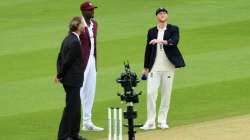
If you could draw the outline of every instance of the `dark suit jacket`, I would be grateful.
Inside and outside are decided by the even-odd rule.
[[[72,33],[71,33],[63,40],[62,45],[58,56],[57,63],[57,76],[64,85],[66,85],[76,87],[81,87],[83,83],[83,64],[82,59],[81,46],[80,42],[77,37],[77,36]]]
[[[84,65],[84,68],[86,68],[89,58],[90,54],[91,46],[89,33],[87,27],[85,28],[85,32],[82,32],[80,36],[80,38],[82,46],[82,51],[83,57],[82,57]],[[96,59],[96,44],[97,28],[97,22],[95,20],[91,20],[93,23],[94,40],[94,55]]]
[[[170,24],[167,24],[167,28],[165,31],[164,36],[164,40],[166,40],[168,41],[168,45],[164,45],[164,50],[166,55],[172,64],[177,68],[184,67],[185,65],[185,63],[180,51],[179,50],[177,46],[179,41],[179,31],[178,27]],[[157,49],[156,45],[150,45],[149,42],[154,39],[157,39],[158,34],[158,30],[156,26],[148,30],[146,49],[145,51],[144,64],[144,68],[148,68],[151,71],[155,61]]]

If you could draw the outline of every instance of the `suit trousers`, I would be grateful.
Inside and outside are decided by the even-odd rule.
[[[64,89],[66,93],[66,104],[63,113],[59,128],[58,135],[58,140],[63,140],[67,138],[67,137],[71,137],[73,138],[78,136],[79,134],[80,128],[81,112],[81,108],[80,91],[80,87],[73,87],[65,85],[63,85]]]

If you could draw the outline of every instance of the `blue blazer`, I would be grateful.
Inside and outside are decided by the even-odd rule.
[[[185,67],[185,62],[182,55],[177,46],[179,41],[179,29],[177,26],[169,24],[167,24],[167,28],[165,31],[164,36],[164,40],[165,40],[169,41],[167,45],[163,45],[164,50],[167,57],[173,65],[177,68]],[[150,45],[149,42],[154,39],[157,39],[158,34],[158,30],[156,26],[154,27],[149,29],[148,31],[146,47],[145,51],[144,62],[144,68],[148,68],[150,72],[151,71],[155,61],[157,49],[156,45]]]

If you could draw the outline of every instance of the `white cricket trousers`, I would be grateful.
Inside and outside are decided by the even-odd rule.
[[[96,66],[95,57],[92,55],[90,55],[89,58],[88,63],[84,72],[84,78],[83,85],[80,90],[80,94],[83,113],[83,124],[87,124],[92,123],[92,109],[94,101],[96,89]]]
[[[158,89],[160,86],[161,84],[161,102],[158,115],[158,123],[161,123],[166,124],[167,122],[167,117],[170,105],[170,101],[172,89],[173,82],[174,76],[174,70],[170,72],[166,71],[156,72],[150,72],[148,76],[147,91],[148,91],[147,96],[147,123],[151,124],[155,124],[156,116],[156,104],[158,93]]]

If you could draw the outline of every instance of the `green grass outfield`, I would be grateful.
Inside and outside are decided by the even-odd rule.
[[[250,0],[245,0],[230,1],[226,0],[156,0],[135,0],[131,1],[113,0],[95,0],[94,3],[99,7],[96,11],[96,18],[99,24],[98,41],[98,69],[97,92],[93,115],[96,124],[107,128],[107,106],[122,106],[115,92],[122,90],[115,82],[123,68],[122,64],[124,60],[130,60],[132,69],[139,74],[142,70],[146,34],[148,29],[155,24],[154,10],[161,5],[169,8],[170,18],[170,23],[179,25],[181,32],[181,41],[179,46],[186,60],[187,67],[177,71],[174,86],[169,121],[171,127],[238,115],[249,114],[250,110],[250,20]],[[81,0],[9,0],[0,2],[0,104],[0,140],[55,140],[64,102],[64,92],[61,86],[54,84],[52,80],[55,73],[55,63],[60,44],[67,32],[67,25],[72,16],[80,15],[79,6]],[[146,112],[145,104],[146,94],[146,82],[141,82],[137,89],[144,91],[140,104],[136,105],[139,114],[137,122],[141,123],[145,122]],[[91,140],[107,137],[107,131],[99,133],[80,133]]]

